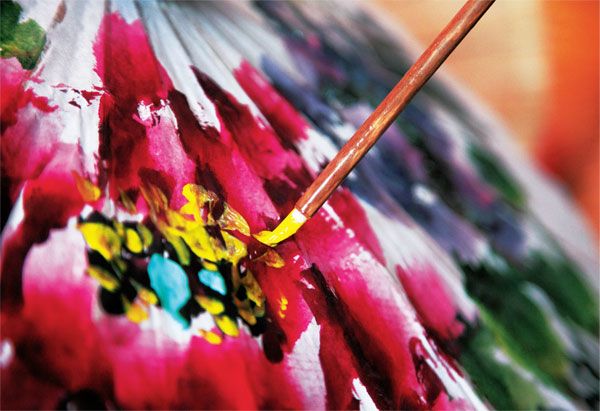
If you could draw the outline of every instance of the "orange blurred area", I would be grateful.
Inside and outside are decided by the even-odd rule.
[[[491,107],[540,166],[565,184],[594,228],[597,238],[600,225],[599,208],[599,129],[599,2],[594,0],[510,1],[501,0],[496,2],[444,65],[444,69]],[[373,4],[391,18],[400,22],[423,45],[428,44],[463,4],[464,0],[374,0]]]
[[[544,17],[547,27],[546,40],[551,45],[548,49],[548,66],[551,71],[549,88],[550,96],[544,121],[535,148],[535,154],[543,165],[567,184],[583,209],[594,224],[598,234],[599,220],[599,139],[599,30],[598,18],[599,3],[595,1],[551,1],[543,4]]]

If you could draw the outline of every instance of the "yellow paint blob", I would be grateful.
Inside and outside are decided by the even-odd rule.
[[[135,230],[131,228],[127,228],[125,231],[125,244],[128,249],[132,252],[138,254],[142,252],[144,247],[142,240],[139,234]]]
[[[216,345],[218,345],[222,343],[222,337],[214,332],[200,329],[199,333],[205,340],[211,344]]]
[[[190,183],[185,185],[182,190],[182,194],[188,201],[188,203],[181,207],[180,212],[183,214],[192,215],[196,221],[202,221],[200,211],[207,203],[210,209],[212,204],[217,201],[217,196],[213,193],[205,189],[204,187]],[[210,213],[209,214],[209,218],[211,218]]]
[[[182,214],[192,215],[197,222],[202,222],[200,210],[207,205],[209,212],[206,217],[209,225],[217,224],[222,230],[236,230],[246,236],[250,236],[250,229],[245,219],[236,211],[227,204],[223,204],[223,211],[218,219],[215,222],[212,212],[214,206],[218,201],[218,197],[213,193],[198,185],[192,184],[186,184],[182,190],[182,194],[189,202],[179,209]]]
[[[204,226],[194,222],[190,222],[182,225],[182,229],[177,233],[187,245],[194,255],[205,260],[214,261],[218,260],[215,250],[215,240],[209,235]]]
[[[190,264],[190,254],[185,244],[184,240],[180,237],[171,233],[166,229],[163,233],[165,238],[173,247],[181,265],[186,266]]]
[[[253,260],[262,262],[268,266],[276,268],[280,268],[284,266],[285,262],[281,256],[273,249],[268,249],[264,254]]]
[[[78,226],[88,246],[102,255],[110,264],[114,272],[100,267],[91,266],[88,270],[90,276],[96,279],[101,286],[114,292],[120,288],[119,281],[128,268],[128,253],[121,255],[123,247],[135,254],[149,250],[159,238],[166,240],[172,247],[180,264],[184,266],[199,262],[207,270],[218,271],[223,261],[231,264],[232,298],[238,313],[226,314],[225,302],[216,298],[200,294],[194,297],[200,306],[211,315],[217,327],[214,331],[198,330],[199,334],[211,344],[220,344],[225,336],[236,337],[240,334],[237,317],[250,325],[257,324],[258,319],[266,315],[265,297],[254,275],[239,262],[248,257],[246,243],[239,238],[250,235],[250,229],[244,217],[218,198],[216,194],[197,185],[191,184],[184,186],[182,193],[188,202],[178,210],[170,208],[168,199],[158,186],[142,182],[139,190],[148,207],[152,224],[160,234],[155,234],[141,222],[134,226],[114,219],[111,223],[85,222]],[[137,292],[136,299],[132,302],[122,296],[122,303],[127,318],[132,322],[139,323],[149,318],[151,306],[159,304],[157,293],[130,279]],[[255,236],[264,242],[270,239],[271,246],[293,234],[307,219],[295,209],[265,241],[265,232]],[[275,250],[267,249],[260,257],[253,259],[271,267],[281,267],[286,263]],[[135,211],[135,205],[124,192],[120,192],[122,204],[129,210]],[[280,313],[285,313],[287,300],[282,297]],[[221,236],[210,234],[217,226]],[[242,301],[238,296],[245,296]],[[216,207],[223,208],[217,212]],[[242,277],[240,270],[244,270]]]
[[[158,298],[154,292],[150,290],[144,288],[140,288],[138,291],[138,297],[143,301],[151,305],[156,305],[158,302]]]
[[[204,268],[206,268],[207,270],[214,271],[219,271],[218,265],[214,263],[205,260],[202,261]]]
[[[189,265],[193,254],[201,259],[206,268],[215,269],[214,263],[224,259],[235,265],[239,260],[247,255],[246,245],[234,236],[222,230],[236,230],[244,234],[249,234],[249,228],[242,216],[224,203],[224,211],[216,222],[211,212],[213,206],[219,201],[217,195],[200,186],[192,184],[186,184],[182,190],[183,196],[189,201],[177,211],[169,208],[168,201],[165,195],[155,186],[148,184],[142,184],[141,189],[142,194],[150,208],[152,219],[156,226],[175,250],[181,265]],[[206,225],[215,225],[218,224],[225,244],[210,235],[206,229]],[[205,207],[209,210],[204,219]]]
[[[271,247],[275,246],[279,243],[295,234],[302,225],[306,222],[307,218],[298,210],[294,208],[276,228],[272,231],[263,231],[254,236],[258,241]]]
[[[239,334],[239,330],[235,321],[226,315],[223,315],[214,317],[215,322],[219,329],[225,334],[232,337],[237,337]]]
[[[145,306],[140,301],[136,299],[134,303],[130,303],[126,298],[122,297],[122,299],[125,310],[126,317],[131,321],[135,323],[140,323],[148,318],[149,316]]]
[[[121,249],[121,240],[117,233],[110,227],[101,223],[89,222],[80,224],[78,227],[83,235],[86,242],[90,248],[100,253],[107,261],[111,261],[116,256],[120,255]]]
[[[215,299],[205,296],[200,295],[194,297],[199,304],[199,305],[209,313],[213,315],[217,315],[222,313],[225,308],[222,302],[217,299]]]
[[[117,279],[106,270],[100,267],[91,265],[87,269],[87,273],[98,282],[101,286],[109,291],[114,291],[119,287],[119,283]]]
[[[221,231],[221,234],[225,242],[225,248],[219,247],[216,248],[217,252],[216,254],[217,260],[222,259],[227,260],[231,262],[235,265],[247,254],[246,245],[241,241],[234,236],[226,232]]]

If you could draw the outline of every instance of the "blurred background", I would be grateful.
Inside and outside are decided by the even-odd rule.
[[[539,166],[562,182],[577,202],[590,223],[598,240],[600,223],[599,214],[599,129],[599,1],[593,0],[498,0],[445,63],[446,72],[475,94],[494,111]],[[462,5],[465,0],[372,0],[370,5],[399,22],[424,46],[429,44]]]

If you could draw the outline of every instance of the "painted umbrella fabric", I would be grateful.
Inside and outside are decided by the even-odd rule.
[[[469,409],[598,408],[598,258],[595,243],[571,202],[512,146],[507,133],[465,92],[437,75],[415,99],[330,200],[293,238],[272,249],[257,242],[251,235],[275,226],[321,169],[407,69],[416,51],[401,31],[352,3],[194,2],[33,0],[2,3],[1,68],[2,251],[0,356],[2,408],[306,409]]]

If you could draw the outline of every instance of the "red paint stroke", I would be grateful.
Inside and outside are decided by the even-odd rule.
[[[285,136],[281,140],[284,144],[290,140],[294,143],[307,139],[306,131],[308,126],[305,120],[285,98],[280,95],[258,71],[248,62],[244,60],[240,65],[233,73],[238,82],[251,99],[257,106],[279,136]]]
[[[5,131],[2,135],[0,149],[2,162],[1,167],[3,180],[8,184],[2,188],[8,191],[11,203],[15,201],[24,183],[28,180],[37,178],[44,170],[56,155],[60,145],[59,141],[62,128],[57,118],[51,115],[40,116],[40,111],[26,107],[18,111],[19,120]]]
[[[315,264],[322,275],[323,291],[331,290],[330,295],[331,304],[341,306],[344,313],[338,320],[352,338],[350,346],[358,357],[366,359],[358,370],[363,383],[379,408],[418,408],[423,405],[411,400],[417,391],[421,398],[422,388],[416,378],[408,345],[407,317],[411,316],[401,311],[410,307],[396,307],[397,301],[389,301],[393,285],[384,279],[390,275],[379,264],[375,258],[368,258],[368,254],[355,239],[350,238],[344,227],[339,226],[321,210],[296,234],[296,240],[310,261]],[[381,281],[378,287],[389,290],[388,295],[375,297],[377,293],[365,279],[363,273],[368,273],[372,281]],[[352,258],[360,254],[361,258]]]
[[[75,145],[59,144],[52,159],[39,177],[27,181],[24,186],[22,196],[24,216],[16,231],[9,234],[2,244],[2,255],[0,264],[2,268],[1,283],[2,309],[14,309],[20,307],[22,300],[21,278],[23,262],[32,245],[46,240],[51,229],[63,227],[67,222],[69,218],[79,213],[84,204],[83,200],[76,186],[71,170],[79,170],[79,159],[80,153]]]
[[[0,93],[1,127],[2,132],[0,152],[3,189],[7,194],[12,206],[25,180],[35,178],[39,175],[55,153],[59,132],[61,127],[56,120],[47,114],[56,110],[57,106],[51,106],[47,97],[39,96],[35,94],[32,88],[26,88],[27,81],[31,80],[30,71],[23,69],[16,58],[0,59],[0,83],[2,87],[2,93]]]
[[[180,193],[182,186],[193,180],[194,167],[181,145],[173,120],[169,118],[167,100],[169,93],[173,88],[171,80],[154,55],[140,20],[128,24],[117,12],[104,16],[94,46],[96,60],[96,71],[102,80],[105,91],[100,100],[101,124],[101,135],[99,151],[101,158],[106,161],[106,173],[110,182],[111,198],[119,198],[121,192],[139,188],[143,180],[159,185],[172,201],[172,206],[180,206],[184,201]],[[81,94],[85,98],[92,98],[97,94],[93,93]]]
[[[242,214],[247,221],[252,232],[257,232],[265,228],[265,219],[277,220],[278,215],[266,193],[261,189],[262,181],[247,163],[240,151],[231,140],[226,128],[220,133],[213,127],[200,127],[184,95],[177,91],[173,91],[169,96],[170,106],[176,116],[181,142],[187,154],[196,164],[197,173],[196,182],[214,192],[221,198]]]
[[[320,327],[320,346],[319,357],[324,375],[327,394],[327,409],[357,409],[355,400],[352,394],[352,381],[358,377],[358,368],[362,368],[365,364],[360,362],[360,354],[352,351],[352,335],[348,335],[348,329],[344,327],[342,308],[335,300],[328,291],[321,275],[313,269],[309,269],[304,272],[304,282],[303,297],[310,306]],[[365,357],[361,359],[368,361]]]
[[[462,333],[464,329],[464,325],[457,318],[458,311],[449,293],[433,268],[429,267],[421,267],[417,265],[412,266],[408,269],[404,269],[397,264],[396,271],[398,276],[412,304],[415,308],[423,324],[426,328],[444,341],[451,341],[459,337]]]
[[[23,69],[19,61],[15,58],[9,58],[7,59],[0,59],[0,83],[2,87],[2,93],[0,93],[0,111],[1,119],[0,121],[2,134],[9,127],[13,125],[17,122],[18,111],[22,108],[30,104],[39,110],[47,113],[55,110],[59,107],[50,105],[47,97],[36,95],[31,88],[25,88],[26,82],[32,80],[30,71]]]
[[[417,338],[411,338],[409,342],[409,349],[411,353],[417,376],[418,381],[425,386],[427,404],[434,404],[444,389],[442,383],[435,373],[428,364],[427,361],[430,357],[423,346],[422,342]]]
[[[168,92],[172,87],[172,83],[166,72],[158,62],[146,37],[142,22],[137,20],[129,24],[117,13],[104,15],[94,46],[94,54],[96,58],[96,71],[102,80],[105,90],[114,95],[117,104],[129,104],[135,106],[141,101],[160,105],[160,100],[167,98]]]
[[[341,218],[348,227],[352,229],[354,233],[360,240],[362,244],[368,248],[371,253],[375,256],[380,264],[385,265],[386,261],[379,241],[373,229],[370,224],[365,211],[359,203],[355,196],[347,188],[340,188],[335,192],[327,202]]]
[[[2,268],[1,283],[2,309],[18,310],[22,303],[22,265],[29,250],[34,244],[45,241],[51,228],[64,227],[69,217],[78,213],[83,204],[70,174],[71,170],[79,170],[79,153],[76,146],[59,142],[61,127],[55,116],[47,114],[54,112],[57,106],[50,106],[48,98],[35,95],[31,88],[25,88],[26,81],[32,80],[29,71],[23,70],[17,59],[0,59],[0,78],[3,90],[1,94],[2,128],[1,149],[3,196],[8,193],[8,205],[12,206],[21,192],[24,217],[14,231],[6,234],[2,244],[2,256],[0,264]]]

